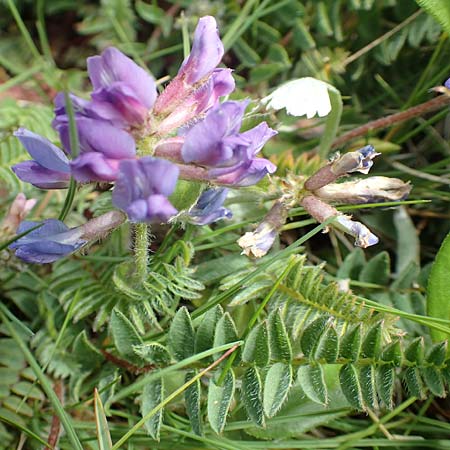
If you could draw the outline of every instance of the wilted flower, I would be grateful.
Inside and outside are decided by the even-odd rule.
[[[10,248],[16,250],[15,255],[27,262],[38,263],[50,263],[79,249],[79,248],[87,242],[81,238],[82,234],[82,230],[78,228],[69,229],[63,222],[55,219],[48,219],[42,222],[25,221],[21,223],[17,231],[18,235],[40,225],[40,227],[30,232],[10,245]]]
[[[13,166],[12,169],[21,180],[30,183],[39,188],[46,189],[58,189],[67,187],[70,179],[70,168],[68,159],[62,150],[43,137],[24,128],[19,128],[14,134],[21,142],[33,159],[34,160],[21,162]]]
[[[336,222],[335,226],[345,232],[351,235],[355,238],[355,245],[364,248],[377,244],[379,241],[378,237],[373,234],[365,225],[359,222],[351,220],[350,216],[341,215],[337,215]]]
[[[232,217],[231,211],[223,206],[224,202],[229,190],[226,188],[213,188],[207,190],[202,193],[194,206],[189,209],[188,214],[188,221],[196,225],[204,225],[212,223],[224,218],[228,219]]]
[[[286,206],[282,200],[277,200],[273,205],[262,221],[253,232],[247,232],[237,241],[238,245],[243,249],[242,253],[257,258],[264,256],[271,248],[277,236],[279,231],[286,221],[288,211]]]
[[[167,198],[174,190],[177,182],[179,171],[177,166],[168,161],[156,158],[148,157],[144,157],[138,160],[122,161],[119,166],[119,173],[113,193],[113,204],[127,213],[131,222],[166,222],[171,217],[175,215],[177,211]]]
[[[253,232],[246,232],[237,242],[239,246],[243,249],[242,254],[259,258],[265,255],[272,246],[278,233],[271,225],[263,221]]]
[[[301,200],[301,204],[308,213],[319,222],[322,223],[332,217],[336,217],[336,220],[330,224],[355,238],[355,245],[365,248],[378,243],[378,238],[364,225],[362,223],[351,220],[351,217],[342,214],[332,206],[324,202],[314,195],[307,195]]]
[[[239,133],[245,108],[249,102],[229,101],[216,106],[208,113],[204,120],[196,124],[187,131],[181,153],[184,163],[193,163],[207,168],[210,179],[218,183],[239,186],[248,186],[256,183],[268,173],[273,173],[277,167],[268,160],[255,156],[264,145],[276,132],[267,126],[265,122],[246,132]]]
[[[331,110],[331,104],[328,91],[329,85],[324,82],[311,77],[305,77],[288,82],[284,84],[262,100],[263,103],[267,103],[267,107],[272,108],[277,110],[285,108],[287,113],[294,116],[301,116],[306,115],[308,119],[312,118],[316,115],[323,117],[328,115]]]
[[[381,154],[376,152],[372,145],[368,145],[358,150],[341,155],[339,155],[306,180],[304,186],[306,190],[314,191],[334,181],[340,177],[351,173],[358,172],[366,174],[368,173],[373,164],[373,158]]]
[[[410,184],[404,182],[400,179],[380,176],[376,176],[349,182],[329,184],[315,191],[315,195],[324,200],[340,203],[348,203],[355,204],[390,201],[397,201],[402,200],[407,197],[412,188]]]
[[[3,235],[14,234],[22,221],[25,218],[35,205],[37,201],[36,199],[27,199],[24,193],[19,193],[15,198],[10,207],[5,217],[0,225],[0,229]]]
[[[331,164],[331,171],[338,176],[344,175],[349,173],[358,172],[365,174],[367,174],[373,165],[373,159],[382,153],[377,153],[372,145],[366,145],[366,146],[353,152],[349,152],[341,156],[338,156]]]

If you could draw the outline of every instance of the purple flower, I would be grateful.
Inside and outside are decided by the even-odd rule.
[[[78,134],[80,155],[70,163],[74,178],[81,182],[98,181],[112,181],[116,180],[119,161],[126,159],[133,159],[136,155],[136,145],[132,135],[120,127],[115,123],[117,116],[112,108],[96,109],[94,104],[78,97],[71,96],[72,103],[75,111],[75,120]],[[55,99],[55,111],[56,117],[53,123],[54,128],[59,132],[61,141],[66,150],[71,153],[69,129],[69,123],[65,107],[65,101],[62,94],[58,94]],[[101,119],[102,114],[110,120]]]
[[[212,223],[224,218],[230,219],[232,215],[231,211],[222,206],[229,191],[227,188],[215,188],[209,189],[203,192],[194,206],[189,209],[188,214],[189,218],[188,221],[197,225],[204,225]]]
[[[444,84],[444,86],[448,89],[450,89],[450,77],[449,80],[448,78]]]
[[[229,94],[235,89],[235,82],[233,78],[231,69],[215,69],[209,79],[191,94],[172,112],[159,124],[157,131],[159,135],[164,135],[169,133],[173,130],[193,120],[197,119],[202,114],[206,112],[218,103],[218,98]]]
[[[255,157],[264,145],[277,132],[269,128],[265,121],[254,128],[243,133],[239,133],[245,108],[249,101],[238,102],[230,101],[218,105],[209,112],[204,120],[196,124],[186,132],[185,140],[181,153],[185,163],[193,163],[209,168],[209,177],[218,183],[239,186],[248,186],[256,183],[268,173],[272,173],[276,170],[276,166],[266,159]]]
[[[119,166],[119,173],[113,193],[113,204],[127,213],[131,222],[167,222],[169,218],[175,215],[177,211],[169,201],[167,197],[174,191],[179,173],[178,167],[166,160],[149,157],[144,157],[138,160],[132,160],[122,161]]]
[[[27,262],[36,263],[48,263],[53,262],[75,251],[85,244],[85,240],[81,239],[82,234],[82,230],[78,228],[69,229],[65,224],[58,220],[54,219],[48,219],[42,222],[25,221],[21,223],[17,231],[18,235],[38,225],[43,224],[39,228],[35,229],[13,243],[9,247],[16,250],[15,255]]]
[[[196,28],[191,52],[181,66],[177,75],[158,98],[155,104],[154,111],[156,115],[166,115],[179,108],[183,101],[193,93],[199,90],[213,75],[215,69],[220,62],[224,52],[224,48],[219,36],[215,19],[209,15],[200,19]],[[224,91],[228,93],[234,88],[234,82],[230,82],[231,74],[226,75],[222,72],[222,76],[228,78],[227,85]]]
[[[220,63],[224,52],[224,48],[218,32],[216,20],[211,16],[205,16],[200,19],[196,28],[191,52],[182,64],[177,76],[182,77],[190,84],[194,84],[212,72],[215,67]]]
[[[24,128],[20,128],[14,134],[21,142],[33,159],[34,160],[22,162],[11,167],[20,180],[30,183],[39,188],[46,189],[58,189],[67,187],[70,179],[70,168],[68,159],[62,150],[43,137]]]
[[[149,74],[116,48],[109,47],[99,56],[94,56],[87,59],[88,72],[94,89],[92,96],[94,109],[113,109],[122,120],[125,125],[137,125],[144,122],[149,111],[153,106],[157,96],[156,85],[153,78]]]

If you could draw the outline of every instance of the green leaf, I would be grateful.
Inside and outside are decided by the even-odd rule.
[[[174,193],[168,198],[173,205],[173,206],[179,210],[191,208],[190,207],[195,204],[203,189],[203,184],[198,182],[189,181],[183,180],[178,180]]]
[[[326,329],[324,333],[320,336],[317,347],[314,353],[314,360],[324,360],[328,363],[332,363],[335,362],[338,355],[339,347],[339,342],[338,335],[336,331],[335,326],[331,323]]]
[[[228,343],[238,341],[236,327],[233,320],[228,312],[221,317],[217,323],[215,331],[214,340],[214,348]],[[221,355],[215,355],[215,358],[218,359]]]
[[[383,322],[378,322],[369,329],[363,341],[362,346],[362,355],[367,358],[378,358],[381,350],[382,340]]]
[[[420,242],[414,224],[409,215],[405,207],[401,206],[394,212],[394,224],[396,229],[397,235],[396,272],[399,275],[410,263],[420,264],[420,259],[419,255],[420,251]]]
[[[164,385],[162,378],[157,378],[147,383],[144,387],[142,397],[142,416],[144,417],[163,401]],[[150,436],[159,442],[160,430],[162,422],[163,412],[163,408],[159,409],[152,417],[145,422],[145,427]]]
[[[307,397],[313,401],[321,404],[326,405],[328,401],[328,393],[325,381],[323,370],[321,365],[305,365],[299,367],[297,374],[297,380],[302,389]]]
[[[112,447],[112,442],[110,434],[109,428],[103,406],[99,395],[97,389],[94,389],[94,403],[95,417],[97,433],[97,438],[99,450],[110,450]]]
[[[434,367],[426,367],[421,370],[425,384],[430,390],[433,394],[439,397],[445,397],[445,389],[444,385],[443,378],[439,370]]]
[[[361,339],[362,341],[361,333],[362,335],[361,325],[356,325],[345,334],[341,341],[340,346],[339,353],[342,358],[348,359],[352,361],[358,361],[361,348]]]
[[[369,408],[374,409],[376,406],[376,379],[375,368],[371,365],[361,367],[359,374],[359,378],[361,389],[362,395],[365,403]]]
[[[292,382],[292,369],[291,365],[286,364],[279,362],[272,365],[266,375],[263,399],[264,411],[267,417],[273,417],[281,407],[286,399]]]
[[[450,3],[446,0],[416,0],[417,3],[438,21],[446,31],[450,35]]]
[[[141,362],[141,360],[134,352],[134,347],[143,344],[143,342],[139,334],[135,328],[125,315],[119,309],[113,309],[111,316],[110,325],[112,335],[116,348],[120,355],[131,361],[137,362]]]
[[[295,23],[293,30],[294,34],[294,41],[298,47],[305,51],[305,50],[309,50],[315,48],[316,44],[308,28],[304,23],[301,18],[298,18]]]
[[[214,345],[214,337],[216,326],[218,321],[223,315],[223,310],[220,305],[216,305],[215,307],[209,310],[205,313],[201,322],[197,329],[195,337],[195,353],[200,353],[213,347]]]
[[[341,367],[339,374],[339,377],[341,388],[346,398],[352,406],[356,409],[360,410],[364,409],[363,403],[363,399],[361,386],[358,377],[358,373],[356,367],[352,364],[346,364]]]
[[[359,277],[359,281],[383,285],[387,284],[389,280],[390,272],[390,259],[389,255],[385,250],[375,256],[367,262],[361,272]]]
[[[87,370],[92,371],[104,358],[100,351],[97,350],[94,345],[90,342],[88,338],[85,330],[83,330],[76,338],[73,345],[72,355],[80,365],[83,370]]]
[[[382,401],[383,401],[387,408],[392,409],[393,405],[392,399],[394,390],[395,373],[395,369],[388,365],[383,365],[377,368],[377,390],[380,397]]]
[[[380,358],[384,361],[392,363],[393,366],[398,367],[402,366],[403,357],[400,342],[396,340],[384,348]]]
[[[337,278],[344,279],[348,278],[350,279],[357,280],[361,271],[366,263],[364,251],[360,248],[356,248],[346,256],[343,262],[340,266],[337,273]]]
[[[440,343],[436,344],[431,348],[427,357],[427,362],[437,366],[441,366],[444,363],[447,351],[447,342],[445,341]]]
[[[262,385],[260,375],[258,369],[254,367],[249,367],[244,374],[242,381],[241,393],[244,406],[249,417],[257,426],[264,428],[265,422],[262,399]]]
[[[186,411],[188,415],[192,428],[193,432],[198,435],[202,435],[201,405],[200,403],[201,397],[201,384],[199,379],[196,382],[192,384],[185,390],[184,395],[186,406]],[[186,375],[185,382],[187,382],[196,375],[196,371],[189,371]]]
[[[412,341],[406,349],[404,353],[406,359],[411,362],[415,362],[418,365],[422,365],[424,358],[424,341],[423,337],[418,337]]]
[[[304,330],[301,337],[301,347],[303,352],[307,357],[312,356],[314,351],[318,345],[318,341],[326,329],[328,318],[323,316],[322,316],[308,324],[308,325]]]
[[[212,378],[209,385],[207,407],[208,415],[208,419],[212,429],[217,433],[221,433],[223,430],[225,425],[228,412],[232,401],[235,388],[235,376],[231,368],[227,373],[224,381],[222,385],[218,386]]]
[[[183,307],[178,310],[173,319],[168,334],[168,342],[169,348],[176,359],[181,360],[188,358],[194,354],[194,341],[195,343],[194,331],[190,315],[186,307]]]
[[[449,275],[450,259],[450,232],[443,242],[437,254],[432,267],[427,287],[427,316],[445,319],[450,319],[450,303],[448,299],[448,294],[450,291],[450,279]],[[434,341],[444,340],[448,338],[447,334],[441,331],[431,328],[430,333]]]
[[[268,365],[270,357],[269,348],[269,342],[266,322],[263,322],[252,329],[245,341],[241,359],[245,362],[252,363],[260,367],[264,367]]]
[[[425,397],[426,389],[425,389],[419,369],[416,367],[408,367],[403,373],[403,379],[405,383],[407,390],[411,396],[414,396],[420,399],[424,399]]]
[[[283,321],[280,314],[279,309],[271,313],[268,319],[268,326],[270,345],[270,356],[272,361],[282,361],[287,362],[292,360],[292,350],[288,335]]]
[[[158,365],[167,365],[170,361],[171,358],[168,349],[161,344],[157,342],[147,342],[133,347],[133,349],[136,354],[137,355],[148,363]]]

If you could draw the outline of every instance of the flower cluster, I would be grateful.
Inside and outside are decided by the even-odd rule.
[[[125,212],[131,222],[166,222],[179,213],[168,198],[174,193],[178,179],[193,180],[221,186],[236,187],[254,185],[266,175],[276,171],[275,165],[257,155],[268,140],[277,133],[264,122],[245,132],[240,131],[248,100],[220,102],[220,98],[231,93],[235,87],[231,69],[217,68],[223,56],[224,48],[219,36],[215,19],[208,16],[200,19],[195,31],[191,53],[183,62],[176,76],[158,96],[155,79],[145,70],[115,48],[107,48],[101,55],[87,58],[88,73],[93,89],[88,100],[72,95],[58,94],[55,99],[55,118],[52,125],[59,134],[62,150],[46,139],[26,129],[20,129],[15,133],[33,159],[14,165],[13,170],[20,179],[43,189],[58,189],[67,187],[72,176],[79,183],[101,182],[114,183],[113,205]],[[219,193],[205,193],[195,205],[186,205],[193,223],[205,224],[231,215],[222,205],[228,190],[224,189]],[[12,248],[25,248],[27,238],[52,235],[66,237],[65,225],[60,222],[45,222],[43,226],[15,243]],[[71,136],[69,108],[73,111],[78,140]],[[77,148],[72,148],[71,142],[78,142]],[[17,249],[18,257],[23,253]],[[28,223],[23,227],[35,226]]]
[[[340,183],[333,183],[338,179],[356,172],[367,174],[372,166],[374,158],[379,155],[371,144],[358,150],[337,156],[306,180],[303,179],[303,185],[299,192],[292,194],[295,190],[289,187],[291,192],[275,202],[271,209],[254,231],[247,233],[237,241],[244,253],[250,256],[259,257],[265,255],[272,246],[278,233],[281,229],[287,216],[288,209],[298,203],[315,219],[321,223],[334,218],[330,225],[335,228],[354,237],[356,246],[364,248],[377,244],[379,240],[365,225],[340,212],[327,202],[358,204],[372,202],[397,201],[402,200],[407,197],[411,189],[411,185],[399,179],[379,176],[371,177],[364,180],[358,180]]]

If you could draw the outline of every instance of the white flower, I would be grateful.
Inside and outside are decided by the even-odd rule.
[[[311,77],[306,77],[294,80],[284,84],[278,88],[271,94],[262,100],[263,104],[267,103],[267,107],[278,110],[286,107],[287,113],[294,116],[301,116],[305,115],[309,118],[313,118],[316,114],[320,117],[327,116],[331,110],[331,104],[328,89],[333,87],[326,83]]]

